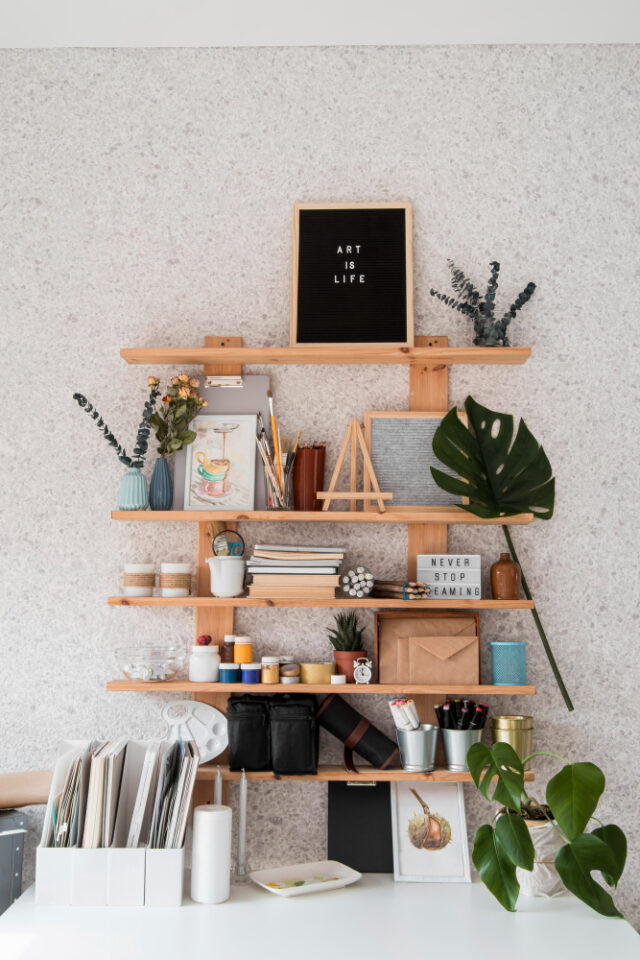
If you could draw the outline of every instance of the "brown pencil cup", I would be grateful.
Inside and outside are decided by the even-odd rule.
[[[324,471],[326,447],[299,447],[296,455],[293,472],[294,509],[302,511],[314,511],[322,509],[322,501],[317,499],[316,492],[324,490]]]

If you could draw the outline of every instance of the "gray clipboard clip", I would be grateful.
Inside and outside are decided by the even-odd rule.
[[[205,387],[242,388],[244,384],[242,375],[207,375],[205,378]]]

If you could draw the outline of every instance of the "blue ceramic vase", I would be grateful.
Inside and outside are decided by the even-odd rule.
[[[119,491],[118,506],[118,510],[143,510],[147,509],[149,504],[148,499],[147,482],[141,471],[138,467],[129,467],[122,478]]]
[[[172,483],[167,459],[163,457],[158,457],[155,462],[149,490],[149,504],[152,510],[170,510],[172,506],[173,496]]]

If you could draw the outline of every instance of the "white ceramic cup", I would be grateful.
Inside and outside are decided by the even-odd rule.
[[[227,556],[217,556],[207,558],[210,570],[211,595],[218,597],[235,597],[242,594],[244,588],[245,562],[241,557]]]

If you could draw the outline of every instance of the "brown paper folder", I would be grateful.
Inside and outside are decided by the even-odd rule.
[[[476,684],[480,682],[480,653],[479,618],[477,614],[459,613],[451,611],[423,612],[394,612],[381,612],[376,615],[376,652],[380,683],[433,683]]]

